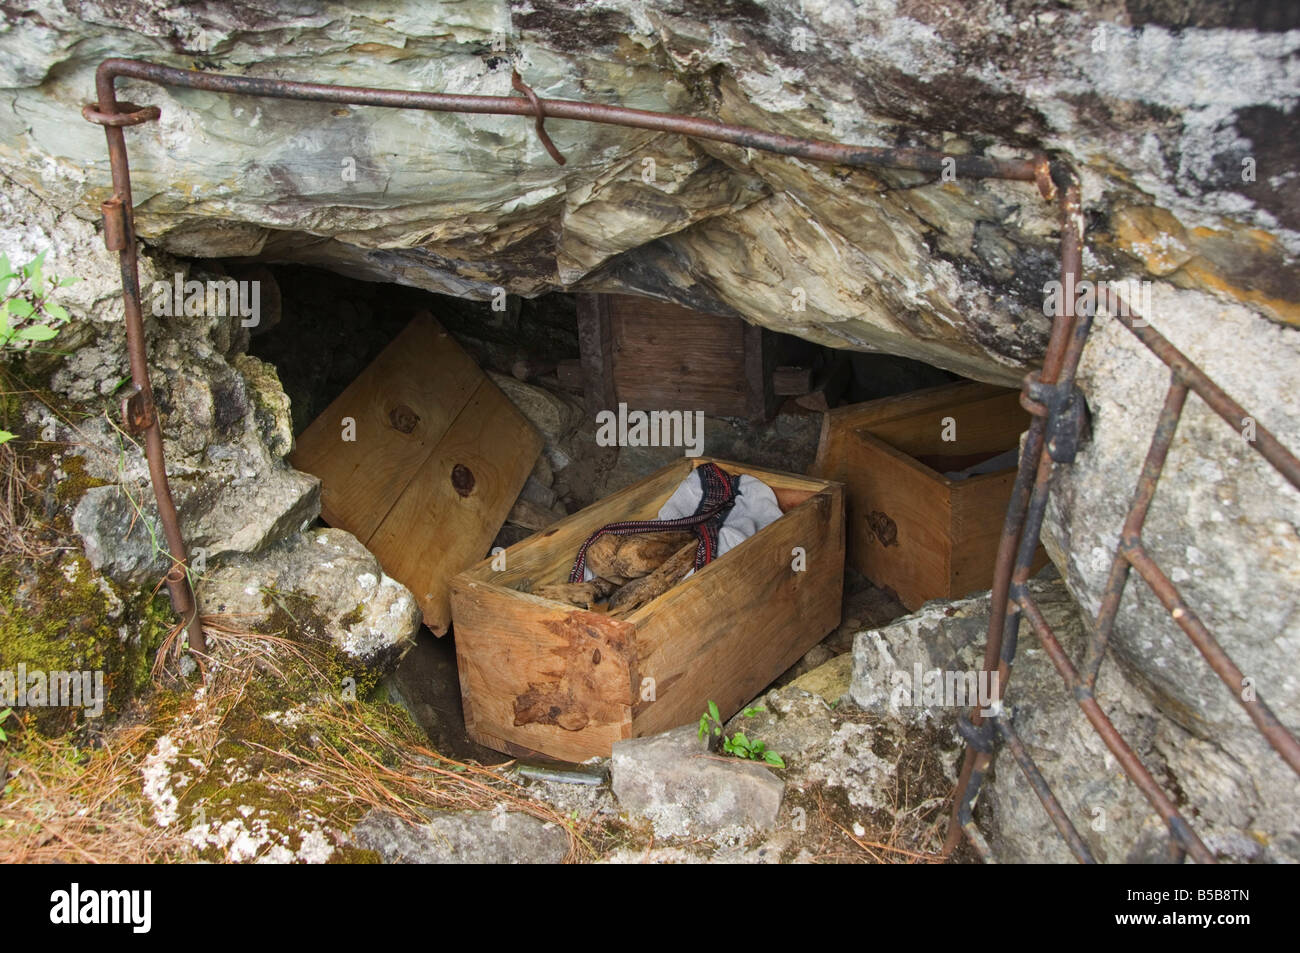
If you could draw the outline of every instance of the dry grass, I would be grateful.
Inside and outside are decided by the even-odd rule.
[[[31,503],[41,497],[43,479],[41,471],[28,457],[19,454],[11,442],[0,445],[0,553],[0,557],[17,557],[31,559],[44,559],[61,550],[63,546],[51,536],[46,525],[37,519]]]
[[[491,810],[501,808],[521,812],[562,827],[570,838],[570,860],[590,858],[596,853],[579,825],[547,804],[530,797],[522,787],[502,774],[513,762],[488,768],[454,760],[438,753],[402,733],[385,732],[346,716],[342,704],[317,711],[317,721],[340,728],[341,746],[320,742],[310,758],[287,750],[257,745],[268,753],[297,765],[300,772],[334,795],[340,802],[356,808],[387,811],[414,823],[422,822],[430,810]]]
[[[815,861],[824,863],[937,864],[969,860],[963,851],[947,857],[942,854],[950,804],[951,782],[942,769],[944,741],[938,728],[882,722],[873,714],[849,709],[837,712],[837,718],[874,725],[882,733],[879,754],[893,762],[892,783],[878,809],[866,810],[849,803],[846,790],[817,782],[787,793],[806,813],[806,830],[797,847],[807,851]]]
[[[0,559],[11,558],[44,559],[68,547],[70,543],[45,519],[48,502],[45,498],[50,484],[49,462],[41,452],[32,453],[33,447],[50,445],[20,434],[15,439],[0,445]],[[10,418],[10,411],[26,398],[43,396],[38,392],[23,386],[8,369],[0,367],[0,428],[20,431],[18,423]],[[45,405],[76,433],[76,425],[56,409],[53,401]]]
[[[157,827],[143,792],[142,764],[162,734],[184,739],[184,754],[209,768],[232,750],[256,751],[265,780],[293,803],[289,816],[312,813],[343,834],[367,811],[378,808],[418,824],[433,810],[500,810],[522,812],[562,827],[570,839],[570,861],[590,859],[595,853],[580,824],[532,796],[502,773],[510,764],[491,769],[450,759],[432,750],[414,725],[386,708],[341,700],[329,684],[323,651],[282,636],[249,631],[230,615],[203,618],[208,642],[202,691],[181,694],[182,704],[165,712],[147,707],[132,724],[112,729],[94,750],[80,749],[71,737],[46,740],[27,730],[14,731],[7,746],[0,745],[0,769],[8,757],[9,790],[0,799],[0,863],[26,862],[117,863],[182,862],[199,857],[182,824]],[[245,739],[231,721],[247,720],[261,698],[278,686],[295,686],[294,697],[316,696],[300,704],[311,727],[312,743],[303,745],[300,732],[274,724],[253,713],[263,740]],[[158,693],[176,680],[170,665],[185,635],[179,626],[171,632],[155,666]]]
[[[132,752],[147,730],[147,725],[117,731],[98,752],[82,751],[66,740],[45,740],[30,731],[21,732],[22,748],[9,755],[5,773],[10,776],[0,800],[0,864],[27,863],[144,863],[185,859],[190,849],[177,833],[144,824],[139,811],[139,780]]]

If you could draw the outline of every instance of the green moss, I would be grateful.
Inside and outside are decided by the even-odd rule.
[[[360,663],[354,658],[339,650],[327,634],[331,624],[315,607],[314,602],[309,596],[292,592],[264,593],[263,606],[271,611],[266,618],[254,626],[256,631],[290,638],[312,653],[334,692],[342,693],[347,688],[356,700],[371,699],[382,677],[382,673]],[[363,618],[364,606],[358,605],[356,609],[344,616],[333,627],[353,625]]]
[[[338,702],[323,684],[286,660],[285,680],[261,678],[248,685],[223,717],[221,737],[209,753],[185,751],[177,766],[192,753],[211,766],[206,774],[182,790],[177,789],[179,822],[186,829],[201,821],[210,835],[232,821],[260,842],[259,852],[267,852],[278,846],[297,853],[303,846],[303,833],[313,829],[345,831],[363,817],[368,807],[325,787],[302,787],[296,757],[333,763],[337,757],[392,763],[394,745],[420,738],[419,730],[402,709],[392,705]],[[330,863],[378,863],[375,853],[335,843]],[[198,849],[200,858],[216,861],[228,860],[227,845],[207,843]],[[357,729],[364,725],[376,730],[379,740]],[[273,711],[282,713],[274,720],[266,716]],[[301,701],[315,689],[315,698]]]
[[[170,628],[170,609],[164,597],[128,593],[96,575],[82,553],[64,553],[59,559],[11,561],[0,565],[0,669],[14,670],[21,663],[29,670],[103,671],[106,693],[105,714],[112,717],[147,687],[156,650]],[[36,726],[46,733],[62,733],[77,723],[80,712],[67,709],[34,709]]]
[[[359,603],[353,610],[343,616],[338,620],[338,624],[344,628],[348,628],[361,622],[364,617],[365,604]]]
[[[57,482],[54,489],[56,501],[65,507],[75,507],[89,488],[106,485],[108,481],[93,477],[86,471],[84,457],[78,455],[65,457],[59,465],[65,476]]]

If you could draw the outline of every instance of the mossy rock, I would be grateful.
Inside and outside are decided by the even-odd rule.
[[[103,716],[113,718],[148,686],[155,654],[173,623],[171,610],[164,596],[126,592],[94,572],[82,553],[65,552],[55,559],[0,562],[0,670],[16,671],[20,663],[28,671],[103,672],[105,695]],[[84,712],[71,708],[33,708],[31,723],[45,734],[60,734],[79,724]]]

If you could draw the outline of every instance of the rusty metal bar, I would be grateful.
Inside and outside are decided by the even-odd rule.
[[[330,85],[186,70],[135,60],[114,58],[103,61],[97,69],[96,80],[101,112],[112,116],[113,90],[117,77],[138,79],[161,85],[246,96],[447,112],[543,117],[618,125],[707,139],[820,162],[859,167],[884,166],[937,173],[943,171],[947,161],[958,176],[1009,179],[1036,183],[1046,196],[1053,187],[1046,158],[1006,159],[965,155],[948,155],[930,150],[852,145],[796,137],[695,117],[567,100],[453,94]]]
[[[102,89],[97,110],[82,111],[87,118],[103,125],[106,134],[114,196],[103,204],[105,246],[118,252],[123,293],[127,350],[133,387],[123,406],[125,427],[143,436],[147,461],[160,519],[172,563],[164,578],[175,614],[184,622],[191,651],[206,652],[206,642],[188,569],[188,558],[165,468],[162,434],[148,373],[145,336],[141,306],[130,177],[123,127],[157,117],[157,108],[141,109],[131,104],[116,102],[111,82]]]
[[[1062,838],[1080,863],[1095,864],[1095,859],[1021,741],[1011,725],[1006,715],[991,719],[1015,760],[1025,775]]]
[[[1187,387],[1175,377],[1171,382],[1129,511],[1120,534],[1121,543],[1126,540],[1138,541],[1159,478],[1164,466],[1188,393]],[[1088,656],[1084,664],[1084,682],[1090,690],[1094,688],[1098,673],[1109,645],[1109,641],[1128,578],[1130,565],[1120,546],[1115,553],[1105,588]]]
[[[604,123],[679,134],[818,161],[856,167],[883,166],[939,173],[947,167],[964,176],[1001,178],[1035,183],[1045,199],[1055,196],[1057,172],[1043,155],[1014,160],[964,155],[951,156],[928,150],[850,145],[796,137],[695,117],[564,100],[544,100],[512,73],[512,84],[524,97],[463,95],[327,85],[266,78],[234,76],[174,68],[137,60],[113,58],[103,61],[96,70],[97,103],[84,107],[83,117],[104,127],[107,139],[114,196],[104,204],[106,246],[120,252],[128,352],[134,388],[122,410],[127,424],[142,433],[160,518],[173,566],[166,577],[174,609],[186,622],[191,650],[204,651],[205,642],[188,568],[188,558],[166,472],[160,428],[147,371],[145,334],[142,321],[129,166],[123,128],[158,119],[159,108],[117,101],[115,87],[118,77],[218,93],[342,104],[466,113],[533,116],[538,137],[556,163],[566,161],[543,128],[545,118]]]
[[[1045,487],[1050,475],[1051,460],[1046,451],[1047,414],[1035,414],[1031,419],[1006,515],[994,569],[983,670],[999,672],[994,703],[999,703],[1009,681],[1020,614],[1010,602],[1013,577],[1022,538],[1032,538],[1036,543],[1046,503]],[[1083,220],[1080,188],[1076,173],[1063,163],[1054,163],[1052,171],[1059,200],[1058,207],[1061,225],[1059,277],[1063,288],[1075,287],[1082,266]],[[1064,372],[1066,389],[1072,388],[1075,369],[1090,327],[1087,317],[1080,327],[1073,297],[1063,294],[1041,370],[1035,376],[1042,385],[1055,386]],[[991,752],[978,752],[968,745],[957,780],[954,809],[943,851],[950,854],[964,834],[956,806],[963,803],[972,804],[991,759]],[[971,721],[978,726],[984,715],[977,709],[972,712]],[[1012,646],[1010,657],[1004,657],[1003,645]]]
[[[1300,743],[1283,725],[1268,705],[1256,695],[1248,700],[1243,694],[1244,675],[1181,596],[1175,585],[1152,560],[1140,543],[1124,544],[1123,553],[1206,660],[1210,667],[1220,678],[1247,713],[1258,729],[1293,770],[1300,776]]]
[[[1130,747],[1101,708],[1091,690],[1082,685],[1075,668],[1036,603],[1026,594],[1019,601],[1020,605],[1044,648],[1069,690],[1073,692],[1080,707],[1103,741],[1168,826],[1170,833],[1198,862],[1213,863],[1213,856],[1183,818],[1173,803]]]
[[[1145,321],[1144,317],[1132,310],[1120,295],[1103,285],[1098,294],[1099,302],[1104,298],[1112,315],[1132,332],[1145,346],[1171,369],[1178,379],[1193,391],[1233,429],[1241,428],[1247,418],[1254,419],[1243,407],[1229,396],[1183,353]],[[1268,430],[1256,424],[1255,438],[1251,445],[1296,488],[1300,489],[1300,459],[1292,453]]]

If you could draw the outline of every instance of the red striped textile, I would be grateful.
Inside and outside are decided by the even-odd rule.
[[[691,516],[668,520],[645,520],[616,522],[605,525],[590,536],[579,549],[569,579],[570,583],[583,582],[587,549],[602,535],[630,535],[638,533],[690,529],[699,537],[694,564],[697,570],[715,558],[718,550],[718,532],[727,514],[733,507],[739,494],[739,477],[730,475],[714,462],[699,466],[695,471],[701,481],[703,493],[700,503]]]

